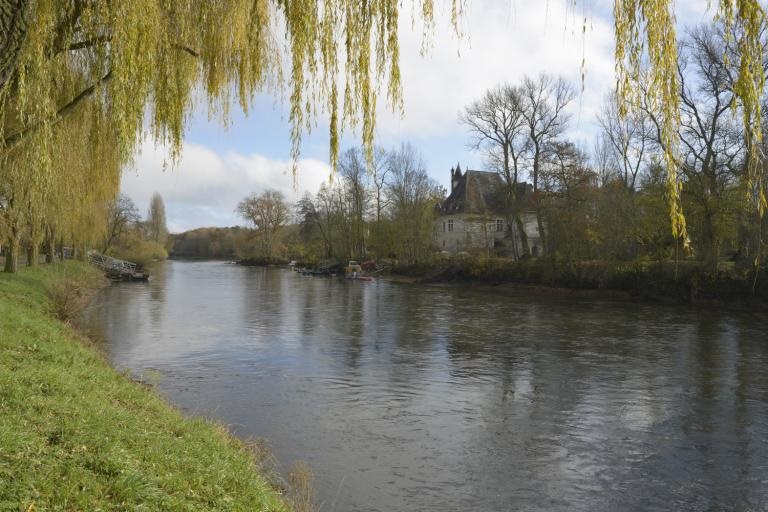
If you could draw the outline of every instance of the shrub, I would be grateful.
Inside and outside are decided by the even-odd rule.
[[[96,283],[91,281],[85,281],[81,279],[65,278],[61,278],[53,281],[47,284],[47,294],[51,311],[60,321],[68,322],[80,315],[87,306],[98,287]]]

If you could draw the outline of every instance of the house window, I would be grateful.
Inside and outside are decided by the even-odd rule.
[[[449,220],[448,223],[448,232],[453,232],[454,228],[454,222],[453,220]]]
[[[444,238],[442,241],[442,245],[444,249],[445,248],[446,242]]]
[[[443,232],[447,231],[446,230],[446,224],[444,221],[442,224]]]
[[[496,231],[499,232],[503,232],[504,230],[504,221],[501,219],[497,219],[496,222]]]

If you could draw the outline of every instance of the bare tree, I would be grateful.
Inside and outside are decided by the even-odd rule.
[[[348,210],[348,235],[349,248],[348,253],[350,257],[365,257],[366,249],[366,237],[367,233],[366,216],[369,210],[370,198],[367,186],[368,178],[364,156],[360,148],[350,148],[340,155],[339,168],[343,186],[343,202]]]
[[[459,120],[469,128],[471,139],[470,148],[477,150],[482,150],[489,162],[495,164],[507,183],[516,184],[518,180],[520,165],[526,145],[526,132],[527,128],[522,95],[520,89],[506,84],[487,91],[484,96],[468,105],[460,115]]]
[[[575,91],[572,85],[564,78],[541,74],[537,78],[525,77],[521,87],[524,108],[523,113],[528,130],[531,165],[531,175],[533,184],[534,200],[536,205],[538,229],[544,252],[548,251],[546,233],[540,209],[539,182],[542,161],[546,150],[565,130],[570,120],[570,116],[565,110],[567,106],[575,97]]]
[[[745,158],[745,151],[743,128],[732,115],[732,108],[737,100],[733,89],[737,68],[736,56],[730,52],[721,31],[713,25],[705,25],[692,30],[682,44],[682,56],[679,62],[681,90],[681,117],[680,130],[681,152],[681,168],[687,183],[683,190],[692,199],[701,221],[699,229],[694,225],[694,235],[698,235],[703,258],[712,268],[716,268],[725,231],[730,231],[728,209],[726,205],[728,191],[735,182]]]
[[[127,195],[121,194],[117,198],[110,202],[108,206],[108,220],[104,242],[102,246],[102,252],[107,253],[114,242],[131,228],[140,222],[140,217],[139,212],[133,201]]]
[[[595,139],[592,150],[592,164],[597,174],[600,186],[603,187],[616,180],[621,173],[615,165],[615,160],[613,157],[613,148],[604,133],[598,133]]]
[[[382,221],[382,214],[389,204],[389,200],[385,193],[386,189],[386,183],[390,168],[388,164],[388,160],[389,156],[383,148],[377,146],[374,149],[370,172],[374,191],[374,196],[376,219],[377,223]]]
[[[618,102],[615,93],[606,98],[602,110],[596,117],[601,129],[601,137],[606,143],[606,149],[611,160],[612,165],[618,173],[617,177],[628,191],[635,191],[637,184],[638,177],[649,154],[652,132],[648,116],[641,109],[634,109],[624,116],[620,115],[618,108]]]
[[[524,106],[523,114],[527,127],[530,141],[531,171],[534,192],[538,191],[541,162],[547,145],[561,135],[567,127],[571,116],[564,110],[575,97],[575,92],[572,84],[563,78],[542,74],[536,78],[525,77],[521,87],[522,102]]]
[[[505,203],[511,222],[506,222],[516,226],[521,242],[523,256],[530,256],[530,250],[527,237],[521,217],[518,193],[518,180],[521,166],[528,144],[528,127],[524,111],[522,89],[506,84],[487,91],[483,97],[467,106],[458,118],[469,128],[471,139],[470,148],[483,151],[487,163],[498,171],[506,183]]]
[[[680,88],[680,117],[678,158],[676,163],[684,181],[683,191],[690,233],[702,259],[714,270],[717,266],[721,248],[726,233],[732,232],[732,208],[728,206],[745,159],[745,138],[743,130],[733,115],[733,107],[739,108],[733,88],[738,68],[738,56],[732,47],[726,43],[722,28],[717,25],[703,25],[690,31],[680,46],[678,65]],[[640,104],[653,126],[655,142],[661,144],[661,122],[655,108],[646,101]],[[641,83],[641,88],[648,85]]]
[[[420,153],[409,143],[405,143],[397,150],[392,152],[389,159],[389,180],[387,186],[387,192],[391,201],[392,220],[394,224],[399,247],[399,256],[409,263],[416,263],[432,250],[432,224],[435,202],[444,195],[438,184],[427,175],[425,163]]]
[[[253,225],[261,245],[263,256],[269,258],[273,256],[274,243],[280,231],[290,218],[290,211],[282,193],[274,190],[268,190],[258,195],[253,194],[242,200],[237,206],[236,211],[240,216]]]

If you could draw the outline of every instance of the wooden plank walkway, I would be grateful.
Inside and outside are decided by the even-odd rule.
[[[88,256],[89,262],[103,270],[108,278],[115,281],[144,281],[148,280],[149,276],[140,266],[134,263],[104,255],[95,251],[89,251]]]

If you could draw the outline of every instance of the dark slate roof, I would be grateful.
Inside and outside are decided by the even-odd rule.
[[[450,195],[437,207],[441,213],[489,213],[500,212],[503,206],[504,182],[498,173],[485,171],[467,170],[464,174],[459,176],[458,183],[454,186]],[[530,186],[526,183],[519,183],[518,197],[525,197],[529,192]]]

